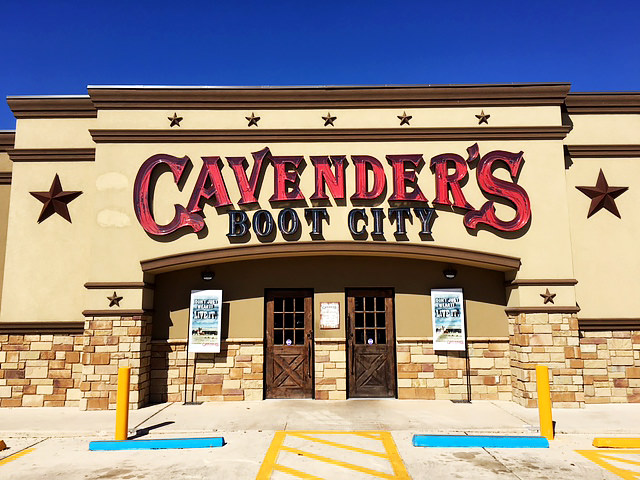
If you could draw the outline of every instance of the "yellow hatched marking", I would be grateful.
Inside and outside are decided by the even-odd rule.
[[[30,453],[36,449],[32,448],[29,448],[16,453],[5,458],[1,460],[0,461],[0,466],[10,462]]]
[[[277,464],[274,466],[274,470],[280,471],[291,475],[299,478],[315,480],[323,480],[322,477],[318,477],[314,475],[305,473],[295,469],[282,465]]]
[[[411,479],[403,463],[396,446],[390,433],[388,432],[380,432],[383,444],[388,455],[389,460],[393,468],[395,474],[395,478],[402,479]]]
[[[395,476],[364,467],[341,461],[332,459],[327,457],[300,450],[286,446],[282,446],[281,450],[310,458],[342,467],[382,478],[392,479],[396,478]]]
[[[375,433],[363,432],[349,432],[351,433],[365,438],[369,438],[373,439],[380,440],[380,435]]]
[[[623,458],[617,457],[617,455],[633,454],[640,455],[640,450],[616,450],[615,455],[596,450],[577,450],[575,451],[610,472],[613,473],[626,480],[637,480],[640,476],[640,470],[632,470],[622,469],[604,460],[612,460],[617,462],[640,466],[640,462]]]
[[[274,438],[265,456],[265,458],[259,471],[257,477],[258,480],[268,480],[270,477],[275,465],[279,451],[283,444],[286,433],[282,431],[275,432]]]
[[[360,453],[379,457],[383,458],[387,458],[387,454],[365,449],[330,441],[324,439],[316,438],[310,435],[294,432],[296,433],[287,433],[287,435],[296,437],[312,441],[312,442],[319,443]]]

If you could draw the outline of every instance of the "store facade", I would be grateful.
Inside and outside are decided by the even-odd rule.
[[[557,407],[579,407],[587,403],[640,402],[640,296],[636,295],[640,220],[636,206],[640,200],[640,93],[571,94],[569,83],[471,86],[245,88],[89,87],[87,97],[8,97],[17,122],[16,132],[0,131],[0,210],[4,256],[0,318],[0,406],[75,406],[85,410],[114,408],[117,366],[132,366],[132,407],[167,401],[259,400],[269,398],[344,399],[348,398],[501,399],[535,407],[535,364],[548,364],[552,373],[552,400]],[[220,353],[187,353],[190,294],[198,290],[222,290]],[[463,291],[466,350],[434,350],[432,321],[432,290],[454,288]]]

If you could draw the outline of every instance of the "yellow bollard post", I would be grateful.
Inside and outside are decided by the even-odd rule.
[[[118,371],[118,385],[117,394],[116,417],[116,425],[115,440],[120,441],[127,440],[128,436],[129,399],[130,381],[130,367],[120,367]]]
[[[540,431],[540,435],[552,441],[554,437],[553,430],[552,413],[549,381],[548,366],[536,365],[536,372],[537,387]]]

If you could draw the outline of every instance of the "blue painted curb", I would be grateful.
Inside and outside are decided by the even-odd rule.
[[[413,435],[413,446],[418,447],[468,447],[491,448],[549,448],[548,440],[544,437],[532,436],[491,436],[469,435]]]
[[[89,443],[89,451],[137,450],[150,449],[175,449],[198,448],[205,448],[222,447],[225,443],[223,437],[206,437],[202,438],[185,438],[163,439],[112,441],[95,441]]]

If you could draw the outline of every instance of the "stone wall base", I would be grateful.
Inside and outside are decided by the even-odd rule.
[[[315,347],[315,398],[319,400],[345,400],[347,397],[346,374],[346,345],[344,340],[339,341],[328,341],[316,342]]]
[[[464,352],[451,351],[445,352],[434,352],[431,341],[401,341],[397,343],[398,398],[403,399],[452,400],[467,400],[466,358]],[[509,353],[508,339],[487,339],[469,342],[469,358],[471,381],[471,392],[472,400],[511,400]]]
[[[584,381],[585,403],[590,404],[613,403],[640,403],[640,331],[589,331],[581,333],[580,346],[584,363]]]
[[[0,407],[46,407],[69,406],[78,407],[81,399],[80,380],[82,370],[81,355],[83,344],[83,335],[55,334],[0,334]]]
[[[224,342],[221,347],[221,352],[215,354],[189,353],[187,389],[187,401],[228,401],[263,400],[263,344],[254,342],[244,343]],[[166,341],[154,341],[152,345],[151,362],[151,387],[150,398],[152,403],[169,402],[180,402],[185,400],[185,376],[187,372],[186,342],[171,343]]]

